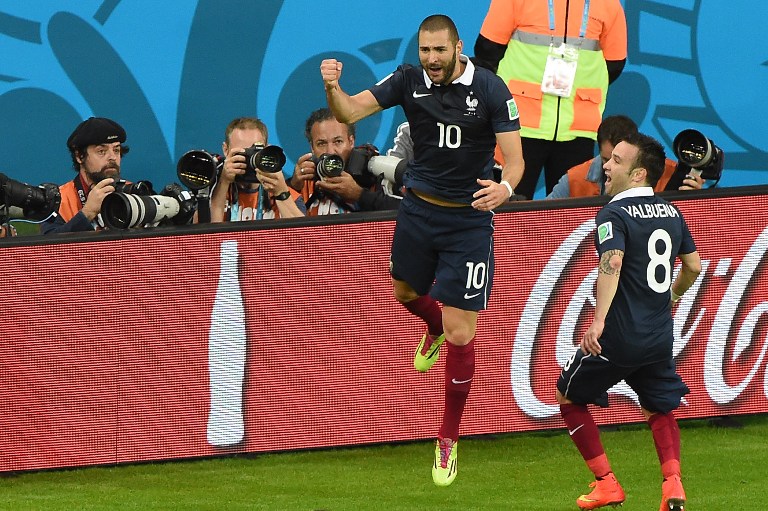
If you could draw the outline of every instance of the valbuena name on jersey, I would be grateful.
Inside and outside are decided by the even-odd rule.
[[[668,204],[658,203],[654,204],[632,205],[620,207],[630,216],[636,218],[655,218],[678,217],[679,213],[675,208]]]

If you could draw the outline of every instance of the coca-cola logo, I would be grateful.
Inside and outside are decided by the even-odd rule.
[[[702,258],[702,273],[677,305],[673,313],[675,341],[673,351],[680,372],[686,372],[694,397],[708,396],[712,404],[723,405],[733,403],[743,395],[763,366],[768,346],[768,305],[765,280],[768,245],[768,228],[764,228],[755,238],[733,235],[724,245],[721,230],[696,242]],[[519,408],[530,417],[541,420],[554,416],[560,411],[554,400],[555,374],[567,363],[593,314],[597,259],[592,242],[595,224],[591,218],[577,226],[562,242],[552,254],[533,285],[524,306],[517,329],[512,350],[510,379],[513,395]],[[609,391],[609,395],[624,396],[637,403],[637,395],[622,381]],[[736,269],[732,270],[734,258],[729,253],[740,250],[743,255]],[[541,377],[542,358],[551,371],[547,377]],[[768,373],[761,392],[768,398]]]

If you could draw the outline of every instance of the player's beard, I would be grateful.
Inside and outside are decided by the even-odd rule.
[[[454,52],[453,58],[446,64],[440,67],[444,74],[441,80],[433,82],[439,85],[444,85],[450,82],[455,70],[457,63],[457,57]],[[426,70],[429,71],[429,68]]]

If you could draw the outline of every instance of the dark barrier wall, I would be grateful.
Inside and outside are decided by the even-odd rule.
[[[46,246],[0,244],[5,267],[0,280],[3,313],[0,328],[0,471],[9,471],[419,439],[434,435],[441,415],[443,360],[427,375],[412,370],[412,354],[424,327],[391,298],[388,270],[388,249],[394,224],[389,214],[367,222],[325,225],[274,223],[300,227],[252,230],[256,223],[182,230],[175,237],[155,231],[74,238],[45,238]],[[562,428],[554,400],[554,382],[592,316],[596,258],[592,240],[597,201],[560,203],[561,209],[543,210],[541,202],[496,215],[496,274],[490,309],[481,314],[477,342],[478,369],[462,429],[463,435]],[[692,391],[678,412],[682,418],[768,412],[766,368],[768,293],[768,190],[751,195],[680,200],[703,259],[703,274],[675,309],[676,355],[679,369]],[[599,423],[637,422],[643,419],[633,393],[620,384],[611,391],[612,408],[596,412]]]

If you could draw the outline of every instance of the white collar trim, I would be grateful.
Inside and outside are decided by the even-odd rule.
[[[637,197],[654,196],[654,191],[652,187],[646,186],[640,187],[634,187],[619,193],[612,198],[610,202],[618,201],[625,198]]]

